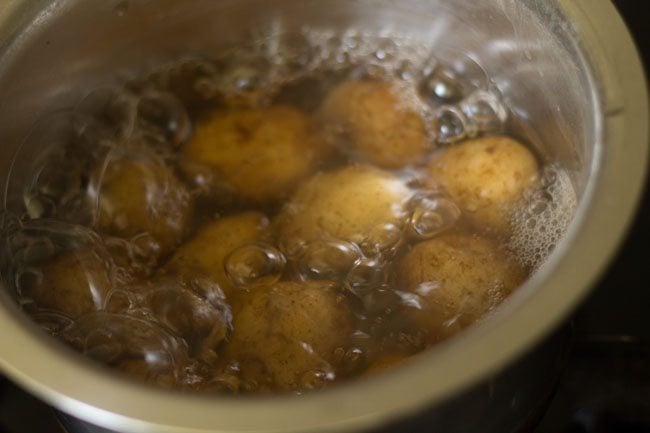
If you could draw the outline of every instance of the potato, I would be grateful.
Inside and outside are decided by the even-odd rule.
[[[242,246],[261,241],[267,240],[269,236],[269,222],[265,215],[258,212],[245,212],[239,214],[223,217],[207,224],[200,228],[194,237],[178,248],[166,267],[171,270],[195,266],[214,277],[228,298],[232,295],[233,286],[225,271],[225,260],[231,252]]]
[[[412,329],[423,334],[430,342],[448,337],[478,320],[495,307],[516,288],[523,282],[526,276],[523,269],[491,240],[477,235],[449,234],[416,244],[398,263],[396,284],[396,288],[405,293],[413,295],[401,308],[401,319],[407,322]]]
[[[92,207],[97,207],[97,222],[100,229],[110,234],[125,238],[131,238],[144,234],[149,235],[137,243],[144,242],[154,255],[159,256],[166,255],[181,242],[192,213],[192,205],[189,193],[170,168],[165,165],[152,159],[125,158],[109,162],[105,170],[97,169],[93,176],[88,196]]]
[[[469,141],[447,148],[430,162],[427,169],[432,181],[444,187],[451,197],[456,202],[475,225],[500,233],[508,232],[514,207],[527,189],[531,188],[536,184],[538,176],[538,164],[531,152],[521,143],[505,136],[488,136]]]
[[[399,178],[383,170],[367,166],[349,166],[336,171],[317,174],[301,186],[282,210],[275,221],[281,243],[289,244],[298,240],[304,242],[322,239],[334,239],[357,243],[366,251],[374,249],[380,250],[395,243],[399,236],[399,230],[403,225],[407,216],[406,205],[411,196],[411,191]]]
[[[343,127],[356,151],[368,161],[384,168],[400,168],[420,162],[433,146],[428,139],[423,120],[419,113],[401,104],[394,89],[389,83],[375,80],[354,80],[344,82],[333,90],[327,97],[321,109],[322,115],[326,122]]]
[[[190,178],[213,179],[221,186],[229,190],[240,200],[258,204],[271,204],[283,198],[292,191],[296,184],[310,173],[315,165],[325,155],[325,146],[319,139],[313,123],[305,114],[288,106],[277,106],[264,109],[237,110],[216,112],[212,117],[197,126],[193,137],[182,147],[182,154],[187,160],[183,167]]]
[[[234,330],[231,341],[225,347],[225,356],[228,361],[236,360],[239,364],[242,381],[249,382],[254,381],[261,389],[284,390],[295,390],[307,389],[313,386],[313,377],[325,381],[333,378],[333,353],[336,348],[345,344],[352,330],[352,317],[344,298],[338,294],[333,283],[321,281],[305,282],[281,282],[251,291],[246,299],[234,313]]]
[[[38,271],[41,275],[26,282],[21,288],[21,295],[34,301],[39,308],[55,310],[73,319],[85,314],[102,308],[107,294],[111,290],[110,266],[89,248],[76,251],[63,253],[42,266]]]

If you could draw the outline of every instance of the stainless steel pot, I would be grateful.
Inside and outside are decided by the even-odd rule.
[[[429,44],[437,52],[472,56],[494,80],[513,109],[513,128],[541,150],[556,158],[570,171],[580,203],[569,232],[540,270],[491,317],[457,338],[439,346],[398,371],[302,397],[246,398],[201,397],[167,392],[117,378],[50,340],[20,313],[7,293],[0,293],[0,367],[4,373],[52,405],[79,418],[120,432],[312,432],[366,430],[428,411],[432,425],[448,431],[472,431],[467,425],[485,426],[482,431],[507,431],[515,424],[505,422],[513,408],[495,396],[472,400],[472,394],[503,376],[511,378],[505,394],[525,400],[546,367],[530,370],[543,359],[529,354],[520,370],[503,369],[547,335],[581,300],[616,249],[636,204],[642,184],[648,149],[648,104],[643,72],[632,42],[619,16],[608,0],[400,0],[274,0],[123,0],[119,1],[63,0],[1,0],[0,23],[0,174],[6,175],[22,139],[36,119],[55,108],[73,104],[91,89],[109,81],[118,73],[133,73],[167,60],[236,43],[255,29],[295,30],[303,25],[339,30],[353,27],[385,34],[403,34]],[[18,180],[37,149],[23,148],[12,169]],[[17,192],[9,185],[5,206],[15,206]]]

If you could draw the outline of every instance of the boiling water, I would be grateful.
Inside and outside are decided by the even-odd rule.
[[[91,92],[72,109],[59,111],[43,119],[27,136],[25,147],[45,149],[33,165],[30,180],[23,188],[24,210],[3,213],[2,276],[23,309],[50,333],[86,355],[126,373],[163,386],[206,391],[245,392],[284,390],[300,392],[375,370],[420,351],[465,327],[456,316],[444,322],[442,334],[433,338],[404,324],[400,315],[423,308],[425,298],[439,283],[429,282],[410,292],[396,284],[396,266],[419,242],[473,229],[458,204],[423,180],[423,164],[411,164],[392,171],[409,194],[396,219],[345,239],[264,236],[229,250],[222,264],[229,291],[219,279],[190,267],[176,266],[154,232],[120,234],[126,223],[115,220],[112,230],[104,230],[100,216],[101,188],[116,161],[139,161],[135,175],[124,172],[115,175],[142,180],[147,194],[142,207],[169,226],[185,224],[173,246],[192,237],[204,224],[248,210],[262,212],[256,226],[273,231],[272,219],[289,206],[284,199],[253,206],[211,176],[183,169],[187,163],[179,150],[193,135],[194,128],[217,111],[291,104],[317,119],[321,102],[336,85],[348,79],[389,81],[400,97],[399,104],[423,118],[432,156],[469,138],[507,132],[508,108],[482,68],[467,56],[447,65],[438,61],[435,53],[406,39],[378,37],[356,31],[340,34],[309,30],[299,33],[281,35],[202,59],[182,59],[129,82]],[[509,235],[488,233],[528,271],[533,272],[547,257],[571,220],[577,200],[564,169],[547,161],[538,187],[526,192],[513,216]],[[263,367],[250,367],[250,352],[230,346],[239,312],[250,309],[262,319],[274,316],[258,307],[249,295],[286,281],[332,283],[334,298],[320,298],[331,287],[312,286],[303,296],[289,285],[285,289],[294,298],[274,299],[272,290],[265,301],[293,321],[281,332],[304,335],[290,327],[301,325],[344,333],[321,347],[300,338],[273,346],[293,355],[296,371],[279,373],[272,360],[257,360]],[[346,143],[337,126],[326,125],[320,132],[335,149],[332,156],[311,167],[313,172],[330,172],[366,161]],[[320,303],[326,308],[349,310],[351,327],[323,323],[338,318],[339,313],[309,309]],[[178,203],[194,202],[193,212],[183,212],[181,204],[160,208],[156,202],[172,195]],[[150,163],[168,168],[163,172],[147,169]],[[314,318],[304,318],[296,310],[304,307]],[[247,343],[261,345],[275,337]],[[259,351],[274,357],[272,348]]]

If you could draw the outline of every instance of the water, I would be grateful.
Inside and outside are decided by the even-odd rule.
[[[48,332],[89,357],[129,375],[165,387],[222,393],[311,392],[372,370],[386,358],[402,359],[461,331],[498,303],[545,260],[564,234],[577,203],[565,170],[544,160],[538,180],[509,211],[506,231],[497,233],[476,223],[476,210],[430,176],[426,166],[450,146],[459,146],[467,140],[506,132],[509,110],[478,64],[462,55],[446,65],[431,56],[431,50],[400,37],[390,39],[352,30],[341,34],[307,29],[300,33],[277,35],[207,58],[183,58],[129,83],[91,91],[74,109],[46,115],[26,138],[25,147],[44,149],[32,164],[29,181],[22,185],[24,208],[3,214],[2,276],[22,309]],[[257,239],[236,223],[226,239],[202,242],[202,261],[169,261],[177,247],[193,237],[203,223],[253,209],[272,219],[270,235]],[[324,121],[321,107],[333,90],[345,81],[390,82],[368,102],[349,108],[351,122]],[[228,131],[203,129],[214,116],[251,110],[268,120],[278,105],[289,105],[297,109],[259,127],[260,122],[236,121]],[[240,167],[236,153],[219,154],[220,142],[257,147]],[[267,149],[278,141],[302,150],[278,162]],[[186,148],[198,132],[216,139],[190,156]],[[418,139],[425,144],[413,148],[418,158],[390,158]],[[273,200],[253,200],[283,177],[284,189],[272,192]],[[384,147],[359,146],[359,138],[392,139]],[[242,173],[254,180],[259,190],[242,195]],[[342,103],[362,101],[351,88]],[[128,14],[128,2],[117,3],[116,15]],[[480,286],[486,279],[494,282],[477,293],[466,289]]]

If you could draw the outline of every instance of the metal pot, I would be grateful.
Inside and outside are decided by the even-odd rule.
[[[451,341],[441,344],[410,364],[391,373],[300,397],[247,398],[203,397],[166,392],[118,378],[57,344],[20,313],[9,295],[0,292],[0,368],[8,376],[55,407],[82,420],[120,432],[288,432],[363,431],[406,420],[424,419],[429,430],[512,432],[531,402],[541,399],[547,375],[558,370],[550,363],[559,354],[553,341],[520,358],[561,322],[583,297],[615,251],[629,221],[641,190],[648,149],[648,104],[642,69],[632,42],[613,6],[606,0],[404,0],[396,3],[386,0],[186,0],[131,0],[98,2],[87,0],[3,0],[0,15],[0,174],[5,176],[26,132],[41,114],[77,102],[87,91],[109,81],[118,72],[132,72],[182,56],[236,43],[253,29],[268,28],[289,32],[303,25],[339,30],[353,27],[389,35],[398,33],[423,41],[439,52],[469,54],[489,74],[513,109],[513,130],[569,169],[580,203],[568,233],[543,266],[491,317]],[[23,148],[11,169],[18,177],[38,149]],[[15,191],[8,186],[5,207],[15,205]]]

